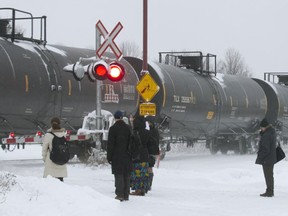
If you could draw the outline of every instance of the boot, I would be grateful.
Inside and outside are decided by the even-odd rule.
[[[260,195],[260,196],[265,197],[273,197],[274,195],[274,191],[266,191],[265,193],[261,194]]]
[[[125,198],[117,196],[114,198],[122,202],[124,199]]]
[[[134,192],[130,193],[130,195],[141,196],[145,196],[145,192],[141,190],[135,190]]]

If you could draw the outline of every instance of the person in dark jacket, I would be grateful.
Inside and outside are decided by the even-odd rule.
[[[114,115],[115,121],[114,125],[110,127],[108,134],[107,157],[109,164],[111,164],[112,174],[114,174],[115,180],[115,188],[116,188],[115,192],[116,196],[115,199],[122,201],[124,200],[129,201],[130,185],[130,176],[132,169],[132,163],[131,156],[127,152],[128,145],[131,131],[128,125],[122,120],[124,114],[120,111],[116,111]]]
[[[266,192],[262,194],[260,194],[260,196],[265,197],[273,197],[274,195],[274,180],[273,173],[274,165],[276,162],[276,134],[275,130],[269,122],[265,118],[261,121],[260,126],[260,135],[261,137],[259,143],[259,148],[257,154],[257,158],[255,163],[258,164],[262,165],[266,184]]]
[[[148,161],[149,165],[148,171],[149,175],[149,186],[148,190],[151,190],[152,188],[153,176],[154,178],[153,168],[155,164],[156,160],[156,155],[158,155],[160,154],[159,147],[159,141],[160,137],[158,129],[156,128],[154,123],[152,121],[148,121],[150,130],[150,134],[151,138],[149,139],[148,146],[149,157]]]
[[[135,158],[132,163],[131,182],[131,189],[136,191],[131,193],[131,195],[142,196],[144,196],[146,192],[149,188],[149,182],[148,163],[149,155],[147,145],[149,138],[149,130],[146,130],[146,125],[144,117],[140,116],[137,116],[133,121],[133,130],[137,131],[139,134],[141,142],[141,147],[139,150],[139,155],[136,160]]]

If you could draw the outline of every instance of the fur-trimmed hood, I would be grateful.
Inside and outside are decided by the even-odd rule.
[[[54,132],[52,133],[57,132],[65,132],[65,128],[57,129],[50,128],[46,131],[49,133],[50,132]]]

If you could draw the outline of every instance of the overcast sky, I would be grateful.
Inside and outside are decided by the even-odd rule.
[[[148,0],[148,56],[150,60],[157,60],[159,51],[186,51],[199,50],[203,52],[216,54],[218,59],[222,59],[228,48],[232,48],[240,52],[256,78],[263,78],[263,73],[269,71],[288,71],[288,12],[288,0],[179,0],[175,1],[169,0]],[[95,48],[95,25],[98,20],[102,21],[109,33],[120,20],[124,27],[115,40],[117,44],[126,41],[135,42],[142,50],[143,8],[143,0],[45,0],[1,0],[1,7],[10,7],[31,12],[35,16],[47,15],[47,39],[49,44],[57,44],[88,48]]]

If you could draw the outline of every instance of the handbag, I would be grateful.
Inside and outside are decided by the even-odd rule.
[[[286,157],[286,156],[283,150],[280,145],[280,142],[279,144],[276,148],[276,160],[277,162],[276,163],[280,161]]]

